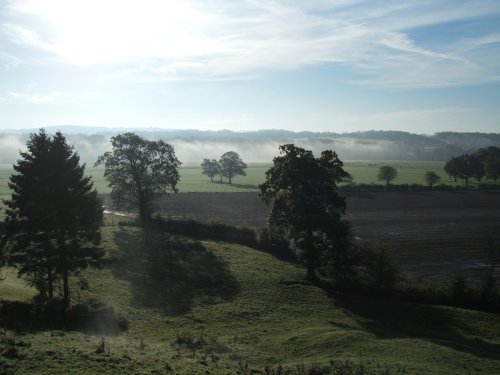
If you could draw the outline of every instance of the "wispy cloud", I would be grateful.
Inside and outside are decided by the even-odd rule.
[[[55,92],[48,94],[43,94],[24,92],[8,92],[8,98],[13,100],[26,102],[33,103],[44,103],[53,101],[56,98],[62,94]]]
[[[18,0],[9,3],[12,20],[3,26],[3,33],[10,41],[50,52],[66,62],[79,65],[126,64],[130,66],[110,78],[119,79],[138,75],[160,80],[230,76],[249,76],[265,70],[295,69],[318,64],[342,64],[367,77],[354,81],[358,84],[404,89],[475,84],[500,80],[500,67],[489,61],[494,58],[497,62],[500,57],[494,53],[484,53],[484,47],[498,42],[498,32],[474,37],[459,36],[450,44],[427,46],[412,39],[409,32],[413,29],[500,14],[500,3],[494,0],[460,1],[441,0],[409,2],[390,0],[375,3],[370,1],[330,1],[324,0],[279,2],[271,0],[249,0],[240,2],[188,0],[145,0],[141,1],[121,0],[68,2],[61,0]],[[37,17],[46,27],[27,25],[23,19],[26,14]]]
[[[12,70],[16,68],[20,65],[22,64],[22,60],[13,55],[0,51],[0,61],[3,66],[4,69],[8,71]]]

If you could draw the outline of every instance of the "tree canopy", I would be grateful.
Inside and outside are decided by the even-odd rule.
[[[270,231],[279,234],[292,241],[304,254],[307,266],[307,276],[311,281],[316,279],[316,269],[322,256],[328,254],[334,258],[339,256],[348,246],[350,237],[350,224],[342,218],[345,212],[346,206],[345,199],[337,193],[337,184],[351,176],[343,168],[343,164],[338,158],[336,153],[330,150],[322,151],[320,158],[315,158],[312,152],[291,144],[279,146],[281,156],[274,158],[273,165],[266,173],[266,181],[260,185],[260,198],[268,204],[272,204],[269,216],[269,223]]]
[[[174,148],[169,144],[161,140],[157,141],[149,141],[133,133],[124,133],[111,138],[112,151],[104,153],[98,159],[94,166],[104,165],[105,170],[104,176],[111,188],[111,197],[115,205],[119,207],[138,207],[141,226],[146,227],[152,214],[152,204],[155,199],[170,192],[177,192],[177,184],[179,180],[179,173],[178,169],[181,163],[175,156]]]
[[[213,178],[221,173],[220,166],[217,160],[213,159],[209,159],[205,158],[201,164],[202,170],[202,174],[206,175],[211,178],[211,182],[213,182]]]
[[[232,178],[237,175],[241,175],[245,176],[246,174],[245,170],[248,166],[244,163],[239,154],[233,151],[228,151],[222,155],[219,161],[219,164],[222,176],[227,177],[230,185],[232,182]]]
[[[377,175],[377,179],[380,181],[384,181],[386,182],[386,186],[388,187],[390,182],[396,178],[398,174],[397,170],[394,167],[385,165],[387,166],[382,166],[380,167]]]
[[[484,169],[485,177],[492,178],[495,182],[500,176],[500,148],[493,146],[485,148],[479,149],[474,155],[482,161]]]
[[[485,173],[485,169],[483,163],[479,157],[475,155],[464,154],[450,159],[445,165],[445,170],[449,175],[453,177],[462,179],[465,181],[466,189],[468,188],[469,184],[470,178],[475,178],[479,180],[484,177]]]
[[[19,272],[31,285],[35,286],[43,297],[52,300],[54,296],[54,286],[57,279],[61,278],[63,282],[62,296],[66,307],[69,303],[69,273],[95,263],[103,256],[103,251],[98,246],[100,239],[100,226],[102,222],[102,204],[90,178],[84,175],[85,166],[79,164],[79,157],[67,143],[60,131],[50,138],[42,129],[39,133],[31,135],[27,143],[27,151],[20,154],[21,158],[14,166],[15,173],[11,176],[9,186],[12,191],[11,199],[6,201],[6,233],[2,240],[7,263],[17,268]]]

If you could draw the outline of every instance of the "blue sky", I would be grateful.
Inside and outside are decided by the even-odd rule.
[[[465,131],[500,132],[500,0],[422,0],[416,1],[384,0],[320,0],[296,1],[250,0],[246,1],[208,0],[15,0],[0,1],[0,129],[13,129],[63,125],[249,130],[271,128],[343,132],[369,130],[398,130],[431,134],[438,131]]]

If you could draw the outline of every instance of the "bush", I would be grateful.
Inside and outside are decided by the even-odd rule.
[[[209,239],[226,241],[251,246],[255,246],[257,243],[255,231],[251,229],[238,227],[217,223],[203,223],[190,219],[176,220],[169,218],[164,218],[158,215],[153,218],[152,227],[161,231],[166,231],[170,233],[183,235],[198,239]]]
[[[398,282],[401,278],[401,273],[399,267],[394,259],[392,253],[388,248],[381,244],[374,244],[368,251],[364,263],[365,269],[367,274],[371,280],[372,284],[379,290],[393,290]]]
[[[280,259],[287,260],[296,260],[295,255],[289,245],[289,242],[285,239],[271,233],[268,228],[264,228],[258,235],[257,242],[259,249],[263,250],[275,256]]]

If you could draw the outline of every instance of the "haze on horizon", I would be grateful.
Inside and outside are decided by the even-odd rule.
[[[121,1],[7,0],[0,3],[0,130],[70,125],[115,127],[232,130],[276,129],[345,132],[379,129],[431,134],[441,131],[500,132],[500,2],[493,0],[426,0],[417,2],[350,0],[277,1],[261,0],[236,1],[166,0]]]

